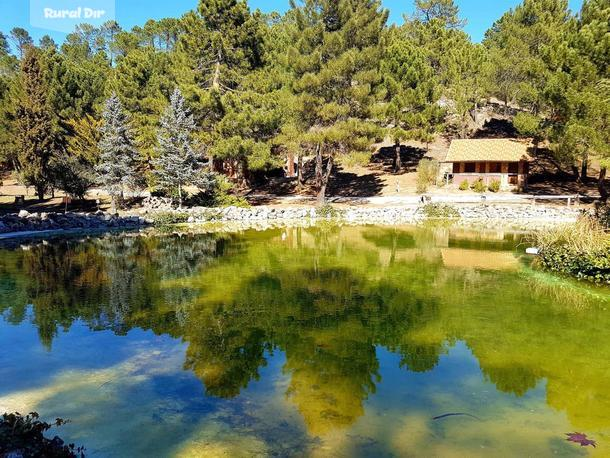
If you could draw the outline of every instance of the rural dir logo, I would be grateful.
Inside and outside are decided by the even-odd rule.
[[[108,21],[115,19],[115,0],[30,0],[30,22],[31,26],[49,30],[68,33],[74,31],[75,27],[80,24],[87,23],[95,26],[99,26]]]

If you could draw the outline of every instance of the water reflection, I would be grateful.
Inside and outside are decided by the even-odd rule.
[[[567,415],[573,427],[597,431],[610,431],[610,331],[609,298],[606,291],[588,288],[531,271],[518,252],[519,236],[500,233],[471,233],[444,228],[410,228],[398,229],[345,227],[341,228],[289,229],[233,235],[116,236],[41,244],[0,251],[0,311],[10,323],[32,322],[42,343],[50,352],[61,331],[83,322],[90,330],[125,335],[135,329],[180,339],[185,345],[183,368],[201,380],[205,396],[222,400],[235,399],[255,381],[264,380],[263,372],[275,353],[283,354],[284,399],[299,411],[309,437],[323,436],[357,425],[381,386],[392,383],[382,377],[380,351],[395,355],[401,374],[433,374],[441,358],[461,341],[477,360],[484,379],[501,392],[521,398],[545,385],[547,405]]]

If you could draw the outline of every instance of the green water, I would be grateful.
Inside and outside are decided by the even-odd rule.
[[[523,253],[520,236],[499,232],[472,232],[443,228],[324,227],[235,234],[151,236],[119,235],[0,247],[0,411],[38,411],[46,420],[61,417],[72,421],[55,433],[86,447],[89,456],[553,456],[610,455],[610,294],[606,291],[537,272]],[[565,433],[578,431],[598,441],[595,449],[566,442]],[[441,418],[432,418],[449,413],[469,413]]]

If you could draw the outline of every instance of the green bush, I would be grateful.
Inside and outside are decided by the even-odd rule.
[[[472,190],[478,193],[482,193],[486,191],[487,188],[482,178],[478,178],[471,186]]]
[[[545,269],[570,275],[577,278],[599,283],[610,284],[610,235],[606,233],[602,225],[593,218],[583,217],[577,223],[566,225],[540,232],[534,235],[531,241],[540,249],[539,263]]]
[[[436,182],[439,172],[439,164],[437,160],[424,158],[425,159],[420,160],[417,167],[417,171],[416,188],[417,192],[421,194],[426,192],[428,189],[428,187]]]
[[[488,187],[488,190],[491,192],[496,193],[500,191],[501,185],[500,181],[496,179],[495,179],[491,181]]]
[[[160,212],[152,215],[153,225],[156,227],[162,227],[185,223],[188,221],[189,215],[185,213],[171,212]]]
[[[344,210],[338,209],[329,204],[324,204],[326,205],[321,206],[316,209],[316,217],[323,219],[339,219],[343,218],[345,213]]]
[[[459,188],[460,190],[465,191],[469,189],[469,184],[468,180],[464,180],[460,183]]]
[[[459,218],[460,216],[458,210],[451,206],[446,204],[436,203],[430,203],[425,205],[422,209],[423,215],[427,218]]]
[[[231,194],[233,185],[224,175],[216,175],[215,183],[209,190],[192,197],[188,202],[188,205],[193,206],[218,207],[226,207],[233,206],[247,208],[251,206],[245,198]]]

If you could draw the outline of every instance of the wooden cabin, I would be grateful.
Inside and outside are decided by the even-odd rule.
[[[452,179],[452,183],[456,187],[466,180],[471,184],[480,178],[487,186],[494,180],[499,180],[502,191],[514,189],[522,190],[526,188],[531,158],[528,154],[529,144],[512,139],[459,139],[452,141],[446,157],[442,164],[441,172],[446,179]]]

